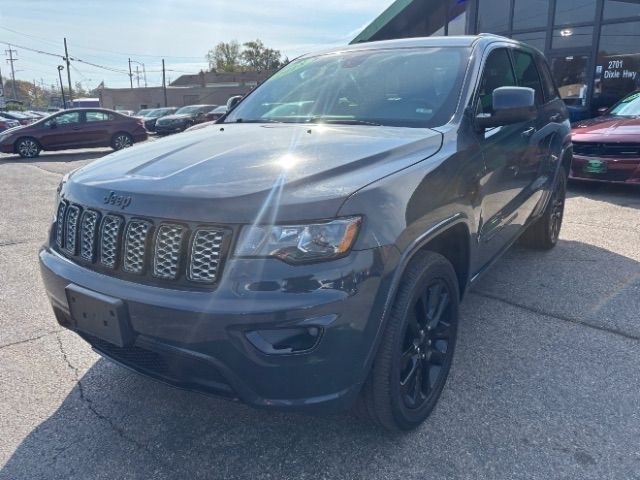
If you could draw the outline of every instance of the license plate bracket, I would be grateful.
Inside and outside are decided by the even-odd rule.
[[[607,172],[607,164],[605,161],[598,159],[590,159],[583,164],[583,171],[586,173],[594,173],[599,174]]]
[[[104,295],[70,283],[65,289],[69,306],[73,328],[80,332],[89,334],[119,347],[124,347],[133,344],[133,333],[128,318],[126,306],[122,300]]]

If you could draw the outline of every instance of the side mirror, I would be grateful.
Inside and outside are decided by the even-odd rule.
[[[227,105],[227,112],[229,112],[234,108],[236,107],[238,103],[242,100],[243,96],[237,95],[238,96],[233,96],[229,98],[226,105]]]
[[[607,113],[609,109],[606,107],[601,107],[597,109],[597,112],[598,116],[605,116]]]
[[[492,96],[493,114],[480,114],[475,117],[475,121],[478,128],[483,129],[524,122],[534,119],[537,115],[535,104],[535,90],[525,87],[499,87],[494,90]]]

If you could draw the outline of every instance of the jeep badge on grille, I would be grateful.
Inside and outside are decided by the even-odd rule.
[[[122,195],[118,195],[112,190],[108,195],[103,198],[104,204],[107,204],[117,206],[123,209],[127,208],[131,203],[132,199],[131,196]]]

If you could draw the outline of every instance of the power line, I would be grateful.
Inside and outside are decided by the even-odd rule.
[[[162,58],[191,59],[197,59],[201,60],[204,56],[173,56],[136,53],[126,53],[93,47],[82,46],[78,47],[75,47],[76,49],[97,51],[102,52],[125,56],[138,57],[151,57],[160,59]],[[7,27],[0,26],[0,29],[3,29],[13,33],[40,40],[53,45],[55,44],[51,41],[42,37],[37,36],[18,31]]]

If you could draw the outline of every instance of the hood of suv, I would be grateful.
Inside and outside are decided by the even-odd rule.
[[[328,218],[335,215],[346,198],[359,188],[433,155],[440,149],[442,137],[439,132],[428,129],[336,125],[222,124],[217,126],[129,148],[103,158],[76,171],[65,184],[63,194],[73,202],[105,209],[103,202],[111,195],[130,197],[125,213],[195,221],[234,223],[254,222],[258,216],[285,221]]]
[[[158,118],[158,121],[160,121],[163,123],[168,123],[175,120],[181,120],[189,118],[190,118],[194,115],[186,114],[172,114],[170,115],[166,115]]]

